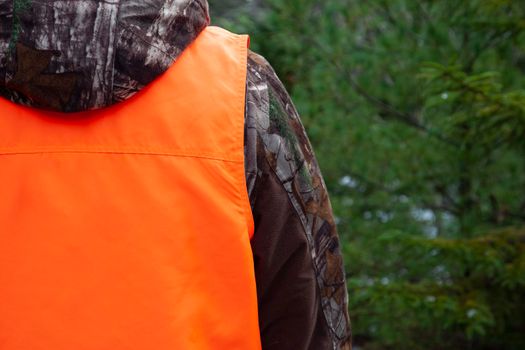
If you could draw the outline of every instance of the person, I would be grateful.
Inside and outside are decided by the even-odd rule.
[[[350,322],[347,309],[348,297],[340,245],[328,195],[319,167],[298,114],[285,88],[266,59],[248,50],[248,38],[211,26],[206,0],[46,1],[0,1],[0,252],[0,346],[3,350],[76,349],[350,349]]]

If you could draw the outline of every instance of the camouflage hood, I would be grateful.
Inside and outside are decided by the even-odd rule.
[[[0,95],[16,103],[63,112],[75,112],[103,108],[129,98],[168,69],[184,50],[209,23],[207,0],[0,0]]]

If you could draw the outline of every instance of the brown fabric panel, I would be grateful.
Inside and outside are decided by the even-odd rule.
[[[264,350],[303,349],[332,349],[332,344],[321,307],[321,303],[311,259],[309,247],[302,225],[281,184],[268,166],[261,169],[263,175],[257,183],[257,196],[253,212],[256,230],[251,243],[254,255],[259,307],[259,318],[262,344]]]

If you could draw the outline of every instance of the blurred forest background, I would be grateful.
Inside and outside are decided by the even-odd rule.
[[[214,23],[252,36],[252,48],[270,61],[291,93],[312,141],[330,191],[346,261],[354,344],[357,349],[525,349],[525,0],[383,0],[365,1],[343,0],[210,0]]]

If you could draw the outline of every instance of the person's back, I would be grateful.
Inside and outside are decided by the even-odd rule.
[[[303,194],[287,196],[286,172],[306,166],[308,156],[316,167],[314,156],[291,152],[271,153],[279,140],[270,132],[250,136],[262,119],[261,91],[254,92],[254,79],[261,77],[253,61],[259,59],[247,51],[248,37],[235,35],[218,28],[209,27],[206,1],[107,2],[93,1],[48,1],[0,4],[0,110],[0,349],[232,349],[343,348],[349,346],[349,327],[342,264],[327,197],[311,196],[309,205],[319,206],[325,212],[297,209],[316,187],[325,190],[321,178],[302,176],[290,190]],[[282,182],[278,190],[263,185],[262,173],[273,173]],[[295,324],[306,327],[305,334],[291,334]],[[287,232],[292,243],[276,248]],[[279,196],[281,205],[263,203]],[[276,257],[282,248],[289,250],[282,258]],[[2,16],[13,15],[9,26]]]

